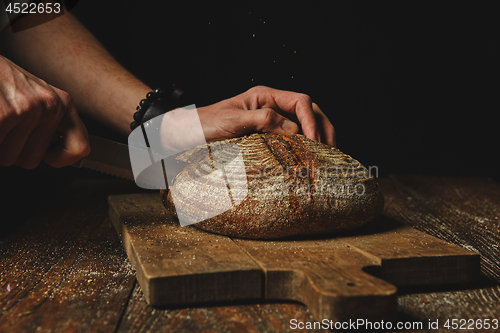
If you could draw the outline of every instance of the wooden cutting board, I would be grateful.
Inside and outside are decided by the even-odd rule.
[[[362,318],[372,320],[390,319],[395,312],[397,286],[415,286],[472,282],[479,276],[480,267],[478,254],[435,238],[382,215],[365,228],[333,237],[329,235],[299,239],[267,241],[237,239],[208,233],[191,226],[180,227],[171,213],[163,207],[158,193],[117,195],[109,197],[110,216],[131,262],[134,267],[145,298],[153,306],[177,307],[201,303],[254,299],[279,300],[293,300],[305,304],[317,320],[326,319],[337,321]]]

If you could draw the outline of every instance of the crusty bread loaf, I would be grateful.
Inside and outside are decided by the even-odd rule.
[[[194,224],[198,228],[215,233],[244,238],[266,239],[335,232],[360,227],[380,213],[385,203],[375,180],[361,164],[339,150],[309,139],[302,135],[287,136],[265,133],[211,143],[196,148],[178,157],[190,163],[175,179],[171,187],[176,193],[177,207],[182,206],[185,213],[203,216],[205,210],[218,205],[221,200],[220,196],[229,194],[234,205],[227,211]],[[213,184],[216,188],[211,196],[203,200],[203,204],[193,199],[200,185],[197,179],[203,178],[204,185],[210,181],[210,172],[214,167],[214,155],[221,151],[226,154],[225,159],[230,160],[240,153],[243,158],[246,179],[238,179],[234,177],[232,184],[223,186]],[[175,211],[171,193],[161,191],[162,200],[166,208]],[[240,189],[233,182],[247,182],[247,191],[245,196],[236,200],[242,193],[235,193]],[[222,144],[233,149],[218,149]]]

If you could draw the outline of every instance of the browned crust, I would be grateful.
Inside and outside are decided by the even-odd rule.
[[[224,141],[237,144],[243,154],[247,174],[248,194],[242,202],[223,213],[193,225],[204,230],[220,234],[244,238],[266,239],[335,232],[360,227],[378,215],[383,208],[384,200],[373,177],[366,175],[367,170],[360,163],[336,149],[299,135],[286,136],[267,133],[227,140]],[[172,186],[182,180],[191,179],[202,172],[206,173],[203,163],[207,165],[214,161],[208,161],[202,147],[183,156],[192,163],[178,175]],[[184,206],[193,211],[204,209],[197,204],[190,205],[190,191],[196,190],[187,188],[182,198]],[[171,195],[162,190],[162,199],[165,207],[175,212]],[[218,202],[217,196],[205,203],[207,207]],[[216,148],[217,143],[211,143],[212,149]],[[352,191],[354,188],[363,190],[362,196],[360,190]],[[349,185],[351,192],[345,190]],[[332,172],[336,167],[337,173]]]

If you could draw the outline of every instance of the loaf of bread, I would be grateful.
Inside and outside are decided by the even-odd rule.
[[[166,208],[175,211],[175,207],[182,209],[184,215],[195,216],[200,221],[193,226],[210,232],[242,238],[267,239],[337,232],[360,227],[372,219],[382,211],[384,203],[383,197],[373,176],[369,175],[368,170],[356,160],[337,149],[309,139],[302,135],[292,135],[288,136],[265,133],[210,143],[196,148],[185,153],[178,158],[190,163],[174,180],[170,191],[161,191],[162,201]],[[227,210],[217,215],[209,214],[205,220],[198,218],[220,204],[228,194],[232,204]],[[238,156],[243,159],[244,171],[231,176],[231,164]],[[213,172],[222,161],[227,161],[225,170],[227,183],[220,185],[221,173]],[[210,185],[212,175],[219,178],[213,181],[211,194],[199,199],[200,188]],[[172,191],[175,196],[175,206],[172,196]]]

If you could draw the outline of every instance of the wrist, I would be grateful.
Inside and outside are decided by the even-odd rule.
[[[154,118],[167,112],[183,106],[189,103],[185,94],[181,89],[177,88],[175,84],[170,87],[165,89],[161,88],[157,88],[154,90],[148,92],[143,99],[142,98],[136,107],[136,111],[133,115],[133,120],[130,124],[130,129],[133,131],[142,124]]]
[[[130,123],[136,110],[137,103],[152,89],[141,82],[139,82],[132,87],[116,92],[109,97],[115,101],[108,106],[115,112],[113,112],[104,110],[103,112],[111,117],[104,123],[109,127],[121,134],[122,135],[127,136],[131,133]]]

